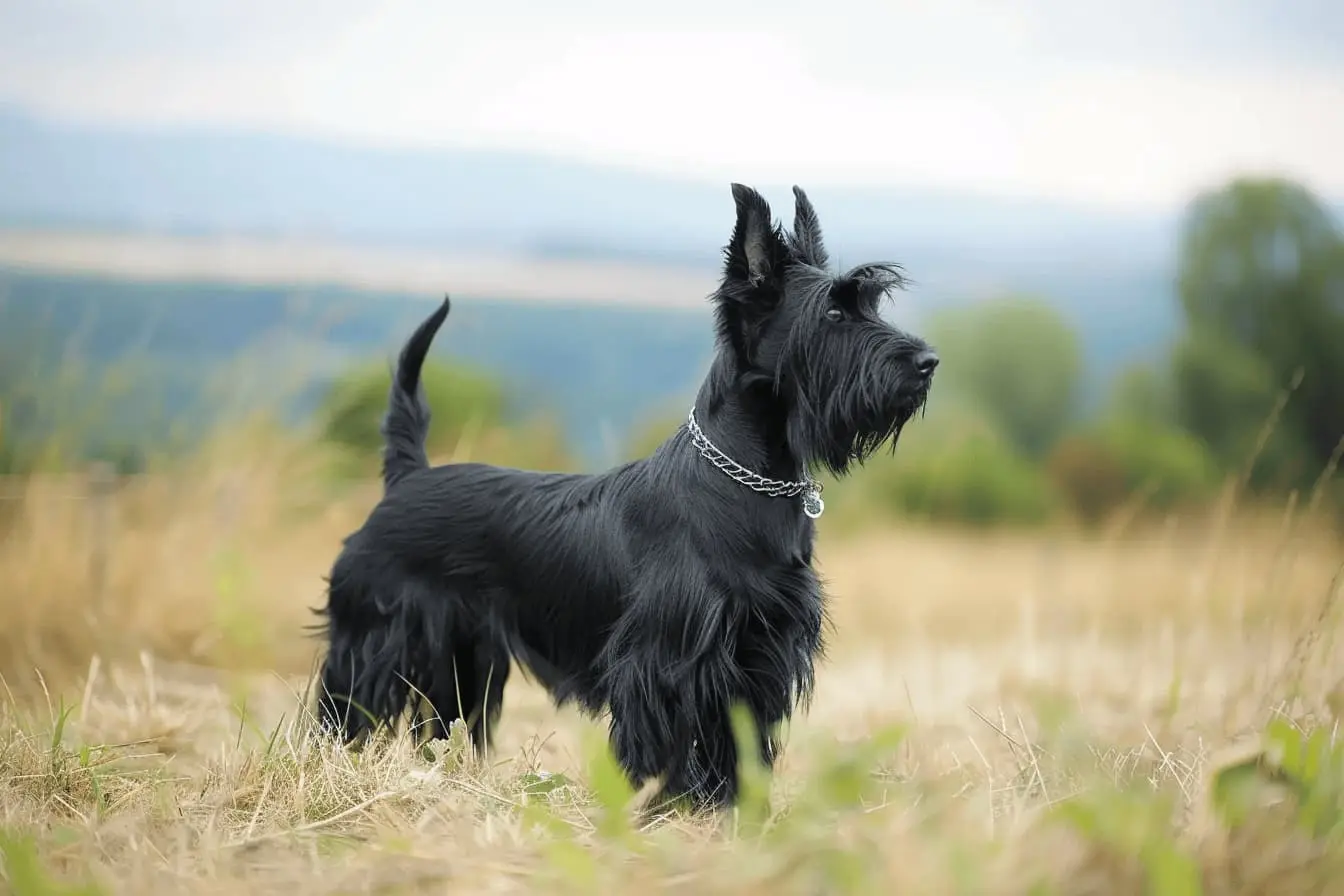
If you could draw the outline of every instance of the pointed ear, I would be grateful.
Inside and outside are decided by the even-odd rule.
[[[735,182],[731,187],[737,214],[735,226],[725,252],[726,256],[725,272],[729,279],[745,281],[754,287],[778,273],[786,252],[779,230],[772,223],[770,206],[757,191]]]
[[[817,267],[826,267],[829,261],[824,245],[819,221],[813,206],[801,187],[795,185],[792,189],[795,199],[795,214],[793,239],[795,250],[802,259]]]

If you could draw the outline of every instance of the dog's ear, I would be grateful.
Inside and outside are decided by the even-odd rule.
[[[761,195],[749,187],[734,183],[732,189],[737,215],[735,226],[725,250],[724,280],[716,294],[718,327],[720,336],[744,364],[750,365],[763,329],[780,302],[783,292],[785,271],[791,256],[781,228],[773,222],[769,205]]]
[[[792,189],[795,199],[795,214],[793,240],[794,250],[804,262],[822,268],[826,267],[829,261],[824,245],[819,221],[813,206],[801,187],[795,185]]]
[[[779,228],[773,224],[770,207],[764,198],[752,188],[734,182],[732,192],[736,207],[736,222],[725,253],[725,273],[728,279],[753,287],[757,287],[781,275],[783,267],[787,260],[787,250]]]

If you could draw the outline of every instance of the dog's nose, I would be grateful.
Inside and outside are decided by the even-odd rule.
[[[934,351],[926,349],[918,353],[914,360],[914,365],[916,370],[921,376],[928,377],[932,376],[940,361],[939,357]]]

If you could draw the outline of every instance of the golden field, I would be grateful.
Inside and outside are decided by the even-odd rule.
[[[1344,893],[1341,825],[1305,826],[1302,804],[1317,806],[1316,822],[1339,811],[1337,717],[1344,713],[1344,657],[1335,643],[1344,541],[1310,513],[1308,495],[1250,513],[1230,502],[1209,513],[1114,526],[1097,534],[1062,527],[1025,532],[971,532],[825,517],[819,558],[832,598],[833,631],[813,707],[796,718],[765,809],[757,800],[717,819],[637,815],[601,747],[601,726],[552,708],[541,691],[514,675],[495,751],[487,765],[469,760],[456,740],[419,751],[403,740],[348,754],[309,732],[305,690],[321,646],[305,632],[341,538],[362,519],[377,491],[332,485],[307,444],[241,431],[181,467],[127,480],[100,503],[78,475],[0,482],[0,667],[7,689],[0,724],[0,839],[7,890],[16,894],[553,892],[818,893]],[[1295,778],[1262,742],[1266,729],[1280,752],[1298,731],[1324,760]],[[1263,753],[1238,779],[1245,818],[1230,825],[1214,772]]]

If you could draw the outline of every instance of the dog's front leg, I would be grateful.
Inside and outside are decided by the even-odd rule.
[[[695,589],[678,596],[633,601],[613,632],[603,655],[605,693],[611,713],[611,737],[614,753],[636,788],[652,778],[662,778],[662,799],[688,798],[697,809],[731,804],[737,797],[737,756],[729,712],[734,701],[742,696],[743,676],[734,657],[734,630],[727,601],[706,589]],[[762,745],[763,756],[774,752]]]

